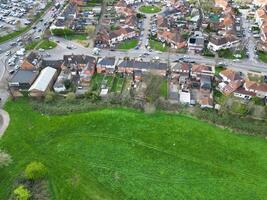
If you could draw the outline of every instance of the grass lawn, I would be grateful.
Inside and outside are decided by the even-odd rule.
[[[101,86],[102,80],[103,82],[104,75],[102,74],[97,73],[93,75],[91,80],[90,87],[92,91],[100,92],[99,91]]]
[[[157,200],[198,199],[265,199],[267,194],[267,159],[266,155],[267,149],[266,140],[255,136],[239,135],[190,117],[160,113],[147,115],[136,111],[123,109],[105,109],[88,113],[74,113],[64,116],[46,116],[33,111],[26,100],[18,100],[14,102],[8,102],[5,107],[10,114],[11,123],[0,142],[0,148],[5,149],[13,158],[13,164],[0,170],[0,199],[8,199],[14,181],[28,163],[34,160],[40,161],[46,165],[48,169],[49,188],[53,199],[112,199],[117,200],[134,199],[138,200],[145,199]]]
[[[215,66],[215,75],[218,76],[219,76],[220,72],[221,72],[227,68],[220,66]]]
[[[149,41],[149,45],[151,48],[152,49],[159,51],[164,52],[168,51],[168,47],[161,42],[151,39]]]
[[[111,88],[111,90],[112,92],[121,93],[122,88],[124,80],[124,78],[122,78],[118,75],[117,74],[114,78],[113,84]]]
[[[262,51],[258,51],[258,56],[259,60],[261,60],[263,62],[267,63],[267,54],[266,53]]]
[[[152,14],[157,13],[161,11],[161,8],[158,7],[153,5],[151,6],[149,5],[147,6],[143,5],[145,6],[141,6],[139,9],[139,11],[143,13]]]
[[[47,49],[52,49],[56,47],[57,45],[58,44],[54,42],[49,40],[43,40],[43,42],[42,40],[38,46],[38,48]]]
[[[108,88],[110,90],[112,88],[113,82],[114,77],[112,76],[105,76],[102,82],[102,85],[105,85],[107,89]]]
[[[32,50],[33,49],[39,44],[40,40],[34,40],[36,41],[32,41],[32,42],[27,44],[25,47],[26,50]]]
[[[132,40],[127,40],[122,42],[122,43],[119,44],[118,49],[131,49],[136,47],[138,43],[138,40],[136,39],[130,39]]]
[[[168,96],[168,81],[167,80],[163,80],[160,87],[160,92],[161,96],[165,98],[166,100]]]
[[[87,35],[85,34],[74,34],[72,35],[68,35],[67,38],[69,40],[87,40]]]

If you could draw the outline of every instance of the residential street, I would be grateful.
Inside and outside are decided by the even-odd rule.
[[[248,12],[247,10],[243,10],[242,13],[242,18],[243,26],[245,33],[245,41],[247,48],[249,59],[250,61],[254,63],[258,63],[255,52],[256,45],[256,41],[253,36],[253,33],[250,31],[249,30],[251,27],[251,23],[247,18]]]
[[[170,58],[170,61],[174,61],[184,56],[186,54],[170,54],[169,56],[167,52],[164,53],[153,51],[154,52],[149,52],[145,49],[137,49],[139,50],[132,49],[127,52],[123,51],[112,51],[102,49],[99,56],[103,57],[108,56],[115,56],[119,58],[129,57],[132,58],[137,58],[141,55],[145,53],[149,53],[150,54],[142,59],[147,60],[158,57],[162,60],[167,61],[168,57]],[[76,54],[93,55],[93,49],[89,49],[71,41],[66,40],[62,38],[55,38],[60,41],[55,49],[49,50],[48,51],[51,57],[45,58],[50,60],[55,59],[62,59],[64,54]],[[233,62],[233,60],[227,59],[220,59],[217,61],[225,63],[228,67],[241,72],[246,72],[250,70],[259,71],[267,74],[267,65],[263,63],[259,62],[255,63],[255,62],[249,59],[244,59],[237,62]],[[206,57],[198,55],[190,55],[190,60],[194,61],[198,63],[206,64],[211,65],[215,65],[215,58]],[[75,48],[70,50],[66,47],[71,45]]]

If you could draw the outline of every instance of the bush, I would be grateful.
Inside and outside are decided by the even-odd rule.
[[[251,98],[253,99],[252,100],[256,106],[257,105],[264,106],[264,100],[256,96]]]
[[[35,180],[40,179],[44,177],[46,175],[47,171],[46,167],[40,162],[38,162],[34,161],[27,165],[27,166],[24,172],[26,178],[30,180]]]
[[[19,186],[15,189],[13,193],[14,193],[15,197],[16,200],[28,200],[31,196],[31,195],[30,191],[26,188],[24,187],[26,186],[21,185]]]
[[[72,92],[71,92],[67,94],[66,99],[67,102],[74,102],[76,98],[76,95]]]
[[[46,103],[50,103],[50,102],[54,101],[55,97],[55,96],[54,92],[48,92],[45,96],[45,101]]]
[[[3,167],[8,166],[12,161],[11,156],[5,152],[1,150],[0,151],[0,168]]]
[[[54,29],[51,31],[53,35],[58,36],[67,36],[75,34],[74,31],[73,31],[70,29]]]

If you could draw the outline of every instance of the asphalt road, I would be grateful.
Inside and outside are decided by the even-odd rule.
[[[177,60],[177,59],[185,56],[189,56],[189,59],[194,61],[197,63],[212,65],[216,65],[215,59],[198,55],[180,54],[173,54],[158,52],[152,51],[154,52],[149,52],[145,49],[137,49],[139,50],[132,49],[126,52],[124,51],[112,51],[104,49],[100,51],[100,57],[109,56],[115,56],[118,58],[130,57],[131,58],[137,58],[144,53],[148,53],[150,54],[143,59],[148,60],[157,57],[164,61],[168,61],[168,57],[171,62]],[[55,49],[48,50],[51,56],[45,59],[62,59],[64,54],[76,54],[93,55],[93,49],[89,49],[71,41],[66,40],[63,38],[54,38],[60,41]],[[218,59],[218,62],[222,62],[226,64],[230,68],[231,68],[237,71],[246,72],[252,70],[262,72],[267,75],[267,64],[259,62],[256,63],[252,60],[248,59],[244,59],[237,62],[233,62],[233,60],[227,59]],[[72,46],[75,47],[71,50],[67,49],[67,46]]]

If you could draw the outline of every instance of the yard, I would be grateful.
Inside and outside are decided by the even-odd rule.
[[[14,102],[8,102],[5,108],[10,114],[11,123],[6,133],[0,141],[0,148],[4,149],[13,157],[13,162],[10,166],[0,170],[0,199],[9,199],[9,195],[12,191],[14,182],[28,163],[34,160],[41,161],[48,169],[49,189],[53,199],[134,199],[138,200],[145,199],[157,200],[196,199],[266,199],[267,175],[267,144],[265,139],[255,136],[242,135],[231,132],[187,116],[158,113],[148,115],[140,112],[126,109],[104,109],[87,113],[76,113],[63,116],[47,116],[32,110],[26,100],[21,99]]]
[[[149,45],[151,48],[152,49],[159,51],[164,52],[168,51],[168,47],[165,45],[164,44],[164,43],[151,39],[149,41]]]
[[[153,5],[152,6],[150,5],[146,5],[148,6],[144,5],[140,7],[139,10],[140,12],[148,14],[152,14],[157,13],[161,11],[161,8],[158,7]]]
[[[102,83],[104,76],[105,75],[97,73],[93,75],[91,81],[90,86],[90,90],[96,92],[100,92],[101,83]]]
[[[114,78],[113,84],[111,90],[112,92],[121,93],[123,85],[124,80],[125,79],[120,76],[120,75],[116,75]]]
[[[263,62],[267,63],[267,54],[266,53],[262,51],[258,51],[258,56],[259,60],[261,60]]]
[[[122,43],[119,44],[118,49],[125,49],[126,50],[131,49],[136,47],[138,43],[138,40],[136,39],[130,39],[132,40],[127,40],[122,42]]]

